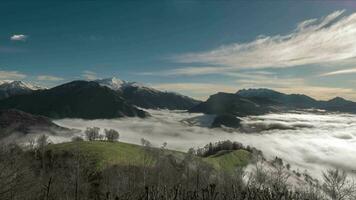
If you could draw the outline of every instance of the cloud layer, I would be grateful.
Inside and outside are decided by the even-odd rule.
[[[97,73],[96,72],[85,70],[87,71],[83,71],[82,76],[83,77],[88,80],[93,80],[98,79]]]
[[[1,79],[4,80],[10,80],[14,79],[15,80],[19,79],[23,79],[27,76],[26,75],[20,72],[16,71],[0,71],[0,81]]]
[[[282,68],[314,64],[321,64],[333,62],[335,63],[354,58],[356,55],[356,13],[347,16],[343,16],[344,11],[336,11],[325,17],[320,19],[309,19],[298,24],[296,29],[289,34],[285,35],[265,36],[259,36],[256,40],[245,43],[237,43],[223,46],[206,52],[194,53],[189,53],[175,57],[175,61],[186,63],[200,63],[220,66],[224,67],[216,67],[215,70],[226,71],[245,69],[276,68]],[[204,68],[199,73],[211,73],[215,69],[211,68]],[[194,72],[200,69],[194,70],[191,68],[177,70],[179,71]]]
[[[211,129],[195,126],[190,126],[190,123],[185,123],[191,118],[196,121],[197,117],[204,118],[202,114],[191,114],[180,111],[148,110],[152,116],[146,119],[130,118],[126,118],[111,120],[95,120],[67,119],[54,121],[59,125],[83,130],[87,127],[97,126],[103,128],[112,128],[120,131],[120,140],[131,143],[140,144],[140,139],[143,138],[150,140],[154,145],[159,146],[164,142],[168,142],[168,148],[185,151],[192,147],[201,147],[210,142],[228,139],[241,142],[246,145],[251,145],[262,150],[267,157],[271,159],[275,156],[281,157],[287,162],[291,164],[293,169],[298,169],[302,171],[307,168],[314,176],[320,175],[321,170],[331,167],[337,167],[345,169],[349,171],[356,170],[356,156],[355,158],[356,151],[355,147],[356,143],[356,116],[344,114],[331,114],[321,113],[317,114],[301,113],[272,114],[263,116],[244,118],[244,126],[256,127],[259,126],[258,132],[244,133],[237,130],[233,131],[227,131],[223,129]],[[283,130],[263,130],[273,126],[279,126],[288,127]]]
[[[322,76],[332,76],[336,75],[349,74],[355,74],[356,72],[356,68],[352,68],[352,69],[339,70],[326,73],[319,75]]]
[[[38,77],[37,75],[37,80],[42,81],[59,81],[63,80],[63,78],[49,75],[39,75]]]

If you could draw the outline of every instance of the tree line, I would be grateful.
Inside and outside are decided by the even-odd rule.
[[[263,155],[261,151],[253,147],[248,146],[250,145],[245,146],[241,143],[235,141],[233,142],[229,140],[223,140],[225,141],[220,141],[213,143],[211,142],[203,147],[196,150],[191,149],[191,151],[195,152],[196,155],[202,157],[207,157],[213,155],[214,155],[219,152],[224,151],[244,150],[257,155]]]
[[[100,141],[106,140],[110,142],[114,142],[119,140],[120,135],[119,132],[113,129],[104,129],[104,135],[102,134],[100,134],[100,128],[98,127],[87,127],[85,131],[84,132],[86,139],[89,141],[102,140]],[[82,137],[78,136],[72,138],[72,141],[84,141],[84,139]]]
[[[343,170],[335,169],[324,171],[322,182],[315,182],[305,179],[301,185],[291,185],[288,181],[291,177],[286,165],[279,159],[275,159],[271,168],[267,168],[258,155],[252,164],[253,170],[247,171],[240,167],[230,172],[215,169],[204,161],[202,157],[197,157],[195,152],[191,151],[180,156],[175,156],[166,151],[167,143],[158,148],[153,148],[149,140],[141,139],[142,152],[139,165],[130,162],[124,165],[109,165],[98,168],[96,158],[82,153],[78,150],[55,152],[48,147],[49,143],[47,136],[42,136],[37,139],[35,146],[25,150],[14,144],[0,146],[0,199],[5,200],[115,200],[123,199],[128,200],[140,199],[145,200],[320,200],[324,199],[341,200],[354,200],[356,194],[355,185]],[[224,141],[212,146],[220,146],[223,150],[239,147]]]

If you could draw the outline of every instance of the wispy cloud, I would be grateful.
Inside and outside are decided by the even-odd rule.
[[[19,79],[23,79],[27,77],[28,76],[24,74],[17,71],[4,71],[0,70],[0,80],[9,80],[13,79],[15,80]]]
[[[93,80],[98,79],[97,73],[92,71],[87,70],[83,71],[83,72],[81,76],[88,80]]]
[[[138,74],[141,75],[145,75],[164,76],[182,76],[180,75],[187,76],[201,75],[204,74],[204,75],[211,74],[219,74],[223,72],[225,73],[225,72],[234,69],[230,67],[220,67],[206,66],[204,67],[185,67],[168,70],[161,71],[157,72],[143,72]]]
[[[63,78],[55,76],[47,75],[39,75],[38,77],[37,75],[37,80],[42,81],[59,81],[64,80]]]
[[[15,41],[26,41],[28,37],[27,35],[21,34],[14,34],[16,35],[12,35],[10,38],[10,40]]]
[[[190,68],[174,69],[172,73],[177,72],[183,74],[200,74],[223,73],[245,69],[278,68],[283,68],[314,64],[338,63],[356,57],[356,13],[347,16],[343,16],[344,11],[336,11],[327,16],[320,19],[310,19],[299,23],[296,28],[289,34],[285,35],[261,36],[250,42],[244,43],[236,43],[219,47],[219,48],[204,52],[183,54],[174,57],[173,61],[184,63],[196,63],[210,65],[216,65],[216,67],[196,67]]]
[[[354,69],[350,69],[340,70],[334,71],[322,74],[319,76],[330,76],[337,75],[348,74],[352,74],[356,73],[356,68],[352,68]]]

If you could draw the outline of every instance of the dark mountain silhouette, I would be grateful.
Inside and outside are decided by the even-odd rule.
[[[211,126],[212,127],[219,127],[223,126],[236,128],[240,127],[240,124],[241,120],[235,116],[230,114],[224,114],[216,116]]]
[[[275,111],[275,109],[269,105],[277,104],[269,99],[255,98],[248,98],[242,97],[238,95],[229,93],[223,93],[221,92],[210,96],[207,101],[201,103],[189,110],[191,112],[200,112],[208,114],[214,114],[218,115],[227,114],[231,114],[237,116],[242,117],[250,115],[257,115],[264,114],[268,112]]]
[[[250,97],[258,97],[267,99],[275,101],[289,108],[290,109],[294,108],[298,108],[311,109],[309,108],[321,109],[329,111],[341,112],[352,113],[356,113],[356,103],[345,99],[340,97],[336,97],[332,99],[327,101],[323,101],[317,100],[305,95],[299,94],[285,94],[268,89],[245,89],[237,92],[236,94],[240,96],[252,98]]]
[[[308,108],[315,107],[320,103],[316,100],[308,96],[300,94],[286,94],[282,93],[272,90],[262,88],[264,89],[247,89],[239,90],[236,94],[243,97],[250,98],[254,98],[258,97],[259,98],[268,99],[285,106],[299,108]]]
[[[155,109],[159,108],[162,109],[185,110],[191,108],[201,102],[191,98],[178,94],[170,92],[164,92],[156,90],[147,90],[139,87],[131,86],[123,89],[122,93],[124,98],[133,104],[143,108],[148,108]]]
[[[230,116],[241,117],[252,115],[260,115],[272,112],[291,111],[297,109],[319,109],[336,112],[356,113],[356,103],[339,97],[337,97],[328,101],[320,101],[305,95],[299,94],[286,94],[268,89],[243,89],[234,94],[230,93],[219,93],[212,95],[205,101],[190,109],[189,112],[201,112],[207,114],[213,114],[217,115],[216,122],[214,126],[223,125],[232,127],[236,127],[239,125],[239,121],[233,122],[235,119]]]
[[[131,82],[123,81],[119,79],[115,78],[109,78],[107,79],[96,80],[100,85],[108,87],[120,93],[126,100],[135,105],[139,107],[150,109],[172,109],[185,110],[191,108],[201,102],[188,97],[176,93],[160,91],[156,89],[151,88],[135,82]]]
[[[120,94],[106,87],[100,86],[98,83],[89,81],[73,81],[47,90],[35,91],[30,94],[15,96],[0,101],[0,109],[18,109],[33,114],[41,115],[53,118],[78,118],[89,119],[110,118],[114,118],[127,116],[132,117],[143,117],[147,116],[147,113],[137,108],[124,99]]]
[[[321,101],[320,104],[319,108],[322,109],[330,111],[341,112],[352,113],[356,113],[356,102],[351,102],[353,101],[346,100],[340,97],[336,97],[328,101]]]
[[[34,115],[21,111],[14,109],[10,109],[6,110],[0,110],[0,139],[14,132],[18,133],[22,133],[26,134],[32,132],[30,131],[35,130],[38,132],[44,131],[47,133],[70,132],[74,131],[69,129],[59,126],[55,124],[49,119],[45,117],[41,116]]]

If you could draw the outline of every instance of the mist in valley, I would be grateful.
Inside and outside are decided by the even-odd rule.
[[[260,116],[252,116],[244,118],[240,129],[218,128],[211,129],[207,127],[214,117],[214,116],[199,114],[193,114],[182,111],[156,110],[147,110],[152,116],[146,119],[134,118],[125,118],[110,120],[98,120],[64,119],[54,121],[61,126],[83,130],[76,134],[84,137],[83,131],[88,127],[96,126],[102,129],[115,129],[119,131],[120,135],[120,141],[137,144],[140,144],[141,138],[147,139],[155,146],[159,146],[166,141],[168,144],[167,148],[182,151],[186,151],[190,148],[202,147],[210,142],[215,142],[225,140],[237,141],[241,143],[255,147],[262,150],[267,159],[272,159],[276,156],[280,157],[286,162],[291,164],[293,169],[297,170],[302,172],[306,170],[310,173],[316,176],[321,175],[321,171],[331,167],[343,169],[354,175],[356,168],[356,124],[356,116],[351,114],[329,113],[317,112],[319,113],[301,112],[275,114],[271,114]],[[51,136],[49,137],[55,143],[71,140],[70,138]]]

